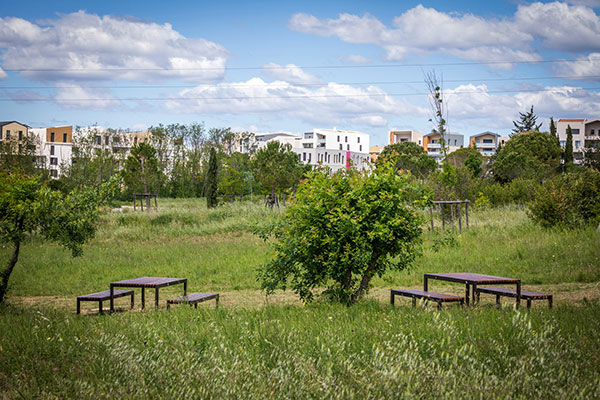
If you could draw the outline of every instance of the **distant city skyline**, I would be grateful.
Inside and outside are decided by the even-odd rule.
[[[296,2],[260,1],[252,2],[108,1],[96,2],[55,1],[5,2],[0,3],[0,120],[16,120],[31,126],[94,125],[140,131],[157,124],[204,122],[206,126],[256,132],[290,132],[298,135],[316,128],[335,128],[368,133],[374,146],[387,144],[389,130],[416,130],[426,134],[432,128],[424,74],[432,70],[443,77],[450,131],[468,136],[488,130],[507,136],[519,114],[532,107],[547,131],[549,118],[600,118],[600,0],[560,2],[469,2],[310,1]]]

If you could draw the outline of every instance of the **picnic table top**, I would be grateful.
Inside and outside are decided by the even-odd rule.
[[[519,283],[520,279],[511,278],[494,276],[475,273],[461,272],[455,273],[425,273],[425,278],[428,278],[453,282],[476,284],[488,284],[511,283]]]
[[[137,278],[128,279],[115,282],[111,282],[111,286],[116,287],[150,287],[154,288],[159,287],[172,285],[174,284],[186,282],[188,278],[181,278],[159,277],[139,277]]]

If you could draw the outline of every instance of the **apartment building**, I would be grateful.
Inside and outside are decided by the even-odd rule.
[[[0,121],[0,143],[6,143],[10,141],[16,145],[20,145],[23,143],[19,143],[29,134],[30,127],[28,125],[22,124],[16,121]]]
[[[369,149],[370,135],[361,132],[345,130],[329,129],[314,129],[313,131],[305,132],[299,141],[297,140],[292,143],[298,147],[292,147],[292,151],[296,152],[301,162],[315,166],[321,165],[329,167],[333,173],[340,169],[349,167],[352,165],[360,169],[367,168],[370,158]]]
[[[441,134],[437,133],[430,133],[423,136],[423,147],[427,153],[429,155],[433,157],[439,164],[443,159],[443,153],[441,143]],[[464,136],[461,134],[445,134],[447,153],[450,153],[458,149],[463,146],[464,140]]]
[[[493,156],[501,146],[502,146],[510,139],[507,137],[503,137],[496,133],[488,131],[471,136],[470,139],[470,147],[476,148],[482,155],[487,156]]]
[[[389,143],[390,145],[398,143],[408,142],[412,142],[417,144],[423,147],[423,134],[419,132],[412,130],[389,130]]]
[[[572,132],[574,163],[580,166],[583,162],[585,142],[586,138],[586,119],[559,119],[556,126],[560,144],[563,149],[566,145],[567,133],[567,129],[570,125]],[[598,135],[598,131],[594,122],[595,121],[588,121],[591,122],[589,130],[588,140],[595,140],[591,138]],[[594,135],[592,135],[592,130],[594,131]]]
[[[65,168],[71,165],[73,142],[73,130],[72,126],[62,126],[58,127],[38,128],[31,129],[32,134],[36,137],[39,145],[38,152],[38,159],[41,165],[48,170],[51,177],[56,178],[60,176]]]

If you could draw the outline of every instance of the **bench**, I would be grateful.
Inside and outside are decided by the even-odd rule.
[[[412,298],[412,302],[414,307],[416,304],[416,299],[423,299],[436,301],[438,305],[438,309],[441,309],[443,302],[460,302],[461,305],[464,304],[464,298],[457,296],[438,293],[426,291],[410,289],[391,289],[390,296],[390,301],[391,305],[394,305],[394,299],[396,295],[401,296],[408,297]]]
[[[500,296],[515,297],[516,299],[517,295],[516,290],[514,289],[499,287],[477,287],[476,290],[477,299],[479,302],[480,293],[483,293],[496,295],[496,304],[500,305]],[[540,293],[521,290],[521,298],[527,300],[527,308],[529,309],[531,306],[531,300],[542,300],[547,299],[549,304],[549,308],[552,308],[553,300],[553,295],[551,294]]]
[[[83,301],[97,301],[99,304],[99,313],[102,314],[103,312],[102,302],[106,300],[110,300],[110,290],[105,290],[105,291],[84,295],[77,297],[77,314],[80,314],[81,309],[79,304]],[[134,306],[134,290],[114,290],[113,298],[125,297],[126,296],[131,296],[131,310]]]
[[[191,307],[193,304],[196,309],[197,307],[198,303],[210,300],[215,298],[216,303],[216,307],[218,307],[219,301],[219,293],[199,293],[195,292],[197,293],[192,293],[182,296],[176,298],[168,299],[167,302],[167,310],[169,310],[171,304],[178,304],[185,303],[190,305]]]

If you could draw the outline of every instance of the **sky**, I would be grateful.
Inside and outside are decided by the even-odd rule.
[[[547,131],[549,118],[600,118],[600,0],[584,0],[565,2],[491,1],[299,1],[112,1],[54,1],[0,2],[0,120],[16,120],[33,127],[95,125],[140,131],[159,124],[202,122],[208,127],[231,128],[236,131],[302,133],[319,127],[362,131],[371,135],[371,145],[386,145],[389,129],[432,131],[431,112],[424,76],[433,72],[441,80],[449,130],[466,136],[488,131],[508,136],[518,115],[532,107]]]

